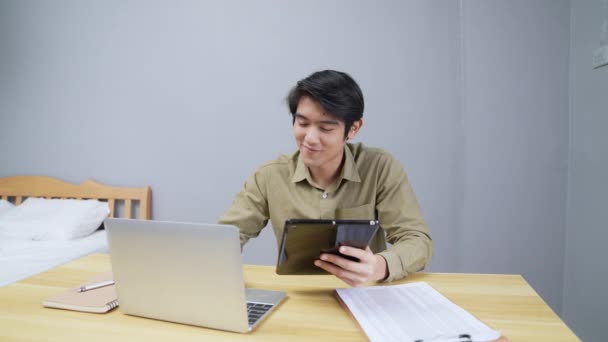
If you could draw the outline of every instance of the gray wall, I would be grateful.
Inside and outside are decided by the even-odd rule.
[[[560,310],[563,273],[567,163],[569,6],[568,1],[479,1],[464,3],[464,125],[464,179],[463,222],[460,232],[461,270],[469,272],[508,273],[521,273],[554,309]]]
[[[112,185],[150,185],[153,189],[153,218],[186,221],[216,221],[249,174],[262,162],[295,149],[284,97],[296,80],[324,67],[346,70],[358,80],[366,96],[365,125],[357,140],[391,151],[407,169],[437,246],[430,271],[510,273],[522,274],[557,312],[562,301],[567,160],[569,1],[316,1],[296,2],[274,1],[128,1],[0,1],[0,175],[45,174],[76,182],[89,178]],[[277,248],[269,228],[245,248],[245,262],[273,265]]]
[[[572,1],[572,32],[570,84],[570,161],[565,265],[563,318],[584,341],[606,341],[606,325],[608,314],[608,296],[605,291],[608,280],[608,264],[606,260],[606,243],[608,239],[608,214],[607,205],[608,183],[605,178],[608,173],[608,66],[593,70],[591,66],[592,51],[600,46],[602,20],[608,20],[608,11],[602,7],[608,5],[608,1],[596,0]]]

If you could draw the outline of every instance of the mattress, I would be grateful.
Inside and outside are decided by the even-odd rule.
[[[70,240],[37,241],[0,236],[0,286],[4,286],[14,282],[44,271],[91,253],[103,253],[108,251],[106,234],[105,230],[101,229],[83,238]]]

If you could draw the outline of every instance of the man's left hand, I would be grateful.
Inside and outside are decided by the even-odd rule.
[[[373,254],[368,246],[365,250],[352,247],[342,246],[339,251],[343,254],[359,259],[359,261],[352,261],[338,255],[326,253],[321,254],[320,259],[315,261],[315,265],[336,276],[351,286],[356,287],[368,282],[383,280],[388,276],[388,269],[386,261],[382,256]]]

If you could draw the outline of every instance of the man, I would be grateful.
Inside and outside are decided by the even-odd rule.
[[[392,156],[381,150],[347,142],[355,137],[363,125],[364,100],[359,86],[347,73],[330,70],[317,72],[298,82],[286,98],[292,117],[293,131],[298,149],[292,156],[284,155],[259,167],[237,195],[232,205],[220,219],[220,223],[235,225],[240,228],[241,245],[257,235],[270,219],[279,245],[285,220],[293,218],[354,219],[378,219],[382,228],[366,250],[342,246],[340,253],[357,258],[358,262],[333,254],[321,254],[315,265],[336,276],[352,286],[358,286],[371,281],[389,281],[405,277],[408,273],[420,270],[429,262],[432,254],[432,240],[404,170]],[[394,245],[386,250],[386,240]]]

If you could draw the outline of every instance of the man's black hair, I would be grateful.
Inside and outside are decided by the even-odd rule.
[[[364,108],[364,101],[362,92],[360,88],[353,78],[346,73],[333,70],[325,70],[316,72],[301,80],[292,88],[287,97],[287,103],[292,116],[293,123],[295,123],[295,115],[299,101],[302,96],[307,96],[318,102],[327,114],[345,122],[345,139],[354,121],[362,119]]]

